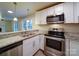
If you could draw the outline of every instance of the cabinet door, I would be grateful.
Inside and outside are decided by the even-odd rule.
[[[48,12],[47,11],[49,10],[45,9],[41,11],[41,15],[40,20],[41,20],[41,24],[46,24],[46,20]]]
[[[77,39],[70,39],[70,56],[79,56],[79,40]]]
[[[50,9],[49,7],[47,12],[49,13],[46,15],[50,16],[54,15],[55,11],[53,10],[55,10],[54,7],[50,7]]]
[[[39,38],[40,36],[39,41],[40,45],[40,49],[44,50],[44,35],[40,35]]]
[[[23,43],[23,56],[32,56],[33,54],[33,42],[32,38],[30,39],[24,40]]]
[[[8,52],[8,51],[5,52],[0,54],[0,56],[10,56]]]
[[[41,13],[40,12],[36,12],[35,17],[35,24],[40,24]]]
[[[22,48],[23,50],[22,45],[19,46],[15,47],[9,50],[4,52],[1,54],[0,55],[1,56],[22,56],[23,54]]]
[[[36,22],[35,20],[36,24],[46,24],[46,19],[48,11],[47,13],[47,11],[49,10],[45,9],[44,10],[38,11],[36,14],[35,18]]]
[[[23,45],[21,45],[17,47],[18,49],[18,56],[23,56]]]
[[[70,39],[65,39],[65,49],[66,47],[65,51],[65,55],[68,56],[70,55]]]
[[[74,19],[73,12],[73,3],[69,2],[65,2],[63,5],[64,7],[64,11],[65,19],[65,23],[74,23]]]
[[[79,23],[79,2],[74,2],[74,17],[75,23]]]
[[[33,46],[33,53],[36,53],[39,49],[39,36],[36,36],[32,38],[34,39]]]
[[[63,7],[63,3],[61,4],[59,4],[54,7],[55,9],[55,15],[59,15],[63,13],[64,13]]]

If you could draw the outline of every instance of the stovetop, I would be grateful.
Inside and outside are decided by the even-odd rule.
[[[61,38],[65,39],[64,34],[64,32],[52,31],[48,31],[48,34],[45,34],[45,36],[56,37],[57,38]]]

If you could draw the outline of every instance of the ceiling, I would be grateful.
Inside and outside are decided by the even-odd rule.
[[[55,3],[56,2],[17,2],[16,9],[16,16],[19,17],[20,16],[24,17],[28,15],[30,15],[34,13],[38,10],[51,5]],[[3,17],[8,18],[13,18],[15,14],[14,10],[15,6],[14,6],[13,2],[0,2],[0,12],[2,12]],[[13,11],[14,13],[11,14],[7,12],[9,11]],[[27,9],[29,9],[28,13],[27,10]]]

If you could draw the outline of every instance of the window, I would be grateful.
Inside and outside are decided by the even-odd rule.
[[[13,24],[13,30],[14,32],[18,31],[18,21],[15,21]]]
[[[32,20],[29,20],[28,25],[28,29],[32,29]]]
[[[25,19],[27,18],[23,19],[22,24],[22,28],[23,30],[27,30],[28,28],[28,30],[32,29],[32,20],[27,20]]]
[[[26,19],[23,19],[22,24],[22,28],[23,30],[27,30],[27,24]]]

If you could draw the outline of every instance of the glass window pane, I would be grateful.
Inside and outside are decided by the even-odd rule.
[[[22,28],[23,30],[27,30],[27,23],[25,18],[22,22]]]
[[[32,21],[31,19],[28,23],[28,29],[32,29]]]
[[[13,23],[13,27],[14,31],[13,29],[14,32],[18,31],[18,21],[17,21]]]

